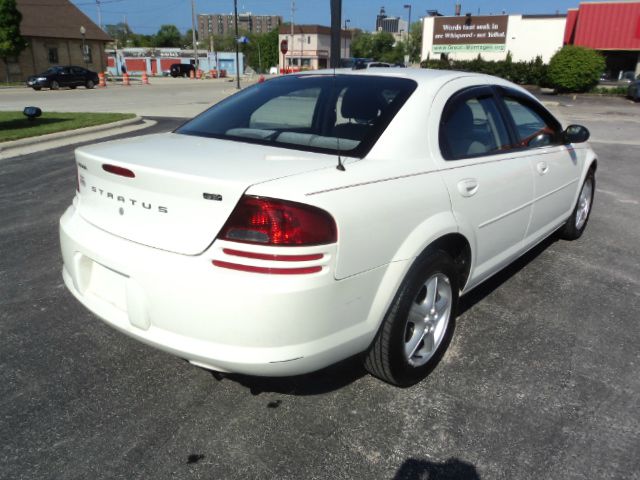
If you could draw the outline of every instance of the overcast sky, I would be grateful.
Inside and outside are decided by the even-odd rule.
[[[100,0],[103,24],[122,22],[125,19],[135,33],[154,34],[162,24],[174,24],[183,32],[191,27],[191,0]],[[412,22],[425,14],[427,9],[436,9],[446,15],[453,15],[455,1],[429,0],[379,0],[375,2],[368,0],[342,0],[343,8],[342,20],[350,19],[350,26],[369,31],[374,30],[376,16],[383,5],[388,16],[400,16],[407,20],[408,12],[402,5],[412,4]],[[487,14],[513,13],[540,14],[566,13],[568,8],[576,8],[580,2],[561,0],[513,1],[503,0],[462,0],[462,13]],[[295,0],[295,23],[330,25],[330,0]],[[264,15],[281,15],[286,22],[291,20],[291,0],[238,0],[238,11]],[[196,13],[233,13],[233,0],[196,0]],[[71,1],[98,24],[98,11],[95,0],[73,0]]]

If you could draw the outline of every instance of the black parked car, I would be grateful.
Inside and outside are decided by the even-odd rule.
[[[637,102],[640,101],[640,79],[632,82],[629,86],[627,92],[627,97]]]
[[[42,88],[49,88],[55,91],[61,87],[67,87],[74,89],[78,86],[84,86],[88,89],[94,88],[99,82],[97,73],[81,67],[73,66],[55,66],[49,68],[43,73],[31,76],[27,80],[27,86],[31,87],[35,90],[39,90]]]
[[[170,75],[175,78],[176,77],[188,77],[191,71],[195,71],[195,66],[191,64],[176,63],[171,65],[170,70]]]

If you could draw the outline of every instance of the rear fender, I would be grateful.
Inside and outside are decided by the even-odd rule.
[[[388,265],[385,273],[374,297],[367,321],[372,341],[402,282],[417,257],[441,237],[453,233],[459,233],[455,218],[451,212],[443,212],[426,219],[413,230],[396,252],[392,260]]]

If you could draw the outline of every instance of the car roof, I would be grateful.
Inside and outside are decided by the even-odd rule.
[[[489,84],[507,86],[531,96],[526,90],[519,86],[502,78],[478,73],[449,70],[417,68],[405,68],[393,66],[389,68],[382,68],[362,69],[356,70],[348,68],[328,69],[302,72],[291,75],[331,75],[335,74],[344,75],[353,75],[376,76],[403,78],[414,80],[420,88],[428,88],[434,92],[447,83],[458,78],[471,78],[476,80],[478,84]]]

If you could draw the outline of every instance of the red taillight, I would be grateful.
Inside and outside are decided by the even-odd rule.
[[[103,164],[102,167],[104,171],[117,175],[122,176],[129,178],[135,178],[135,173],[129,169],[122,167],[114,165],[108,164]]]
[[[243,196],[218,235],[219,239],[245,243],[279,246],[308,246],[335,243],[337,239],[337,231],[334,219],[325,211],[316,207],[300,203],[261,197]]]

